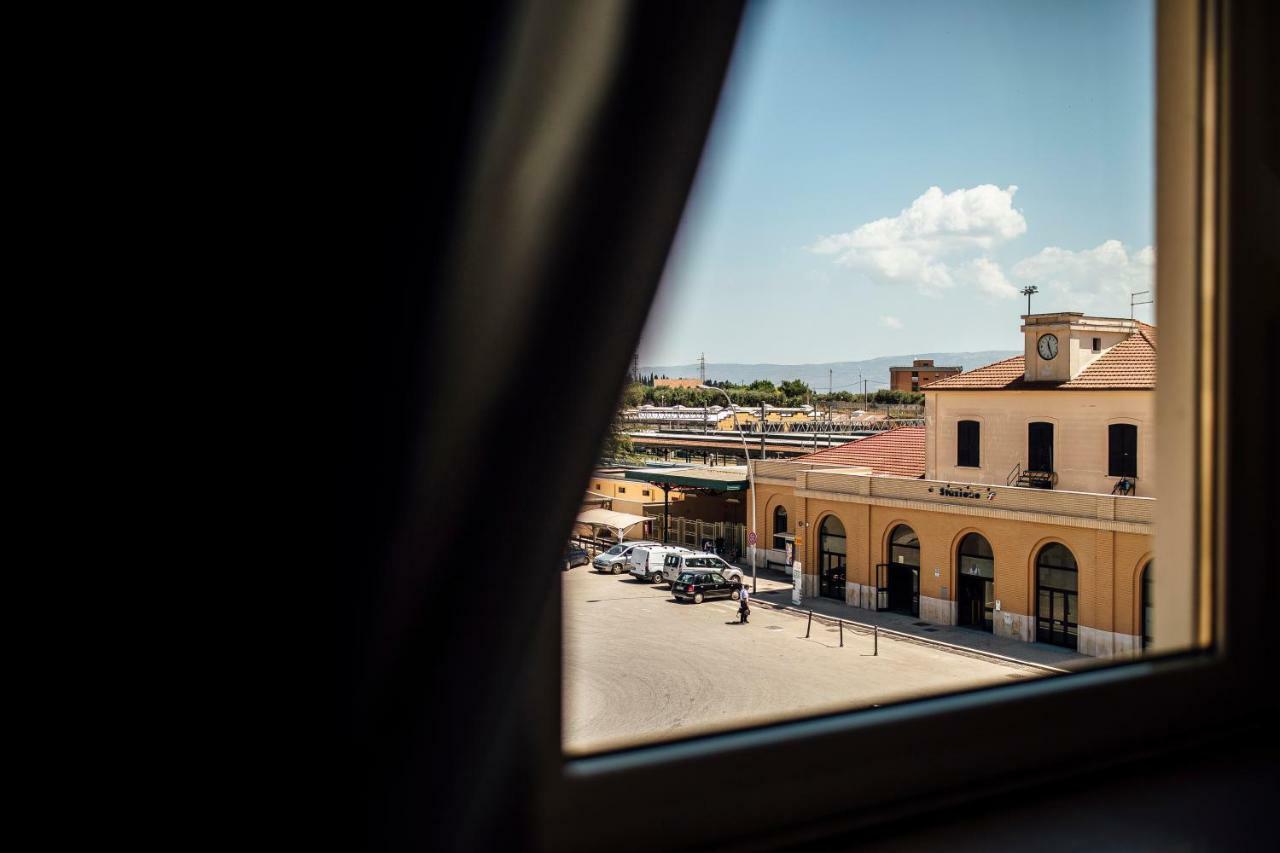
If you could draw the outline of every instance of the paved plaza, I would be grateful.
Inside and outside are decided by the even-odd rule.
[[[805,616],[757,603],[748,625],[738,625],[735,602],[722,600],[695,605],[674,602],[669,591],[622,575],[601,575],[583,566],[562,574],[564,597],[564,742],[566,751],[577,754],[818,713],[851,709],[1042,676],[1047,671],[1032,665],[956,651],[916,640],[880,636],[878,657],[872,655],[872,636],[845,627],[843,648],[839,647],[839,628],[815,618],[807,640]],[[769,598],[782,597],[791,585],[761,578],[759,592]]]

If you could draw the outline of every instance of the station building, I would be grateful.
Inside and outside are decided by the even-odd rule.
[[[925,427],[897,430],[795,459],[753,462],[758,497],[755,523],[766,560],[779,561],[786,548],[803,564],[803,595],[835,598],[855,607],[901,612],[926,623],[957,624],[1019,640],[1052,643],[1098,657],[1137,655],[1151,638],[1155,492],[1154,453],[1156,335],[1154,327],[1132,320],[1063,313],[1023,316],[1024,354],[925,385]]]

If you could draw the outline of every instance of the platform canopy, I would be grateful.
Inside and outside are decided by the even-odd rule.
[[[746,491],[749,486],[748,474],[745,466],[723,466],[719,467],[675,467],[671,468],[657,467],[625,471],[625,479],[639,480],[679,491],[683,489],[701,489],[717,492],[733,492]]]
[[[607,527],[620,531],[624,530],[649,519],[650,517],[618,512],[604,509],[590,509],[580,513],[576,519],[580,523],[595,526]]]

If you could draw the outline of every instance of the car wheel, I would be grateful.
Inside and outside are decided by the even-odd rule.
[[[662,572],[655,572],[651,577],[651,582],[655,584],[660,584],[664,582],[665,578]]]
[[[611,574],[619,574],[621,570],[619,564],[615,562],[616,563],[612,564],[609,570]]]
[[[704,596],[702,592],[696,592],[693,597],[693,602],[696,604],[702,604]]]
[[[730,594],[730,598],[735,601],[740,600],[740,591],[735,589]]]

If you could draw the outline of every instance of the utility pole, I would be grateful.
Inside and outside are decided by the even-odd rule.
[[[1034,285],[1028,285],[1018,292],[1027,297],[1027,314],[1031,315],[1031,296],[1036,293],[1038,293],[1038,287]]]
[[[766,458],[765,429],[765,404],[762,399],[760,414],[760,457],[762,460]]]

